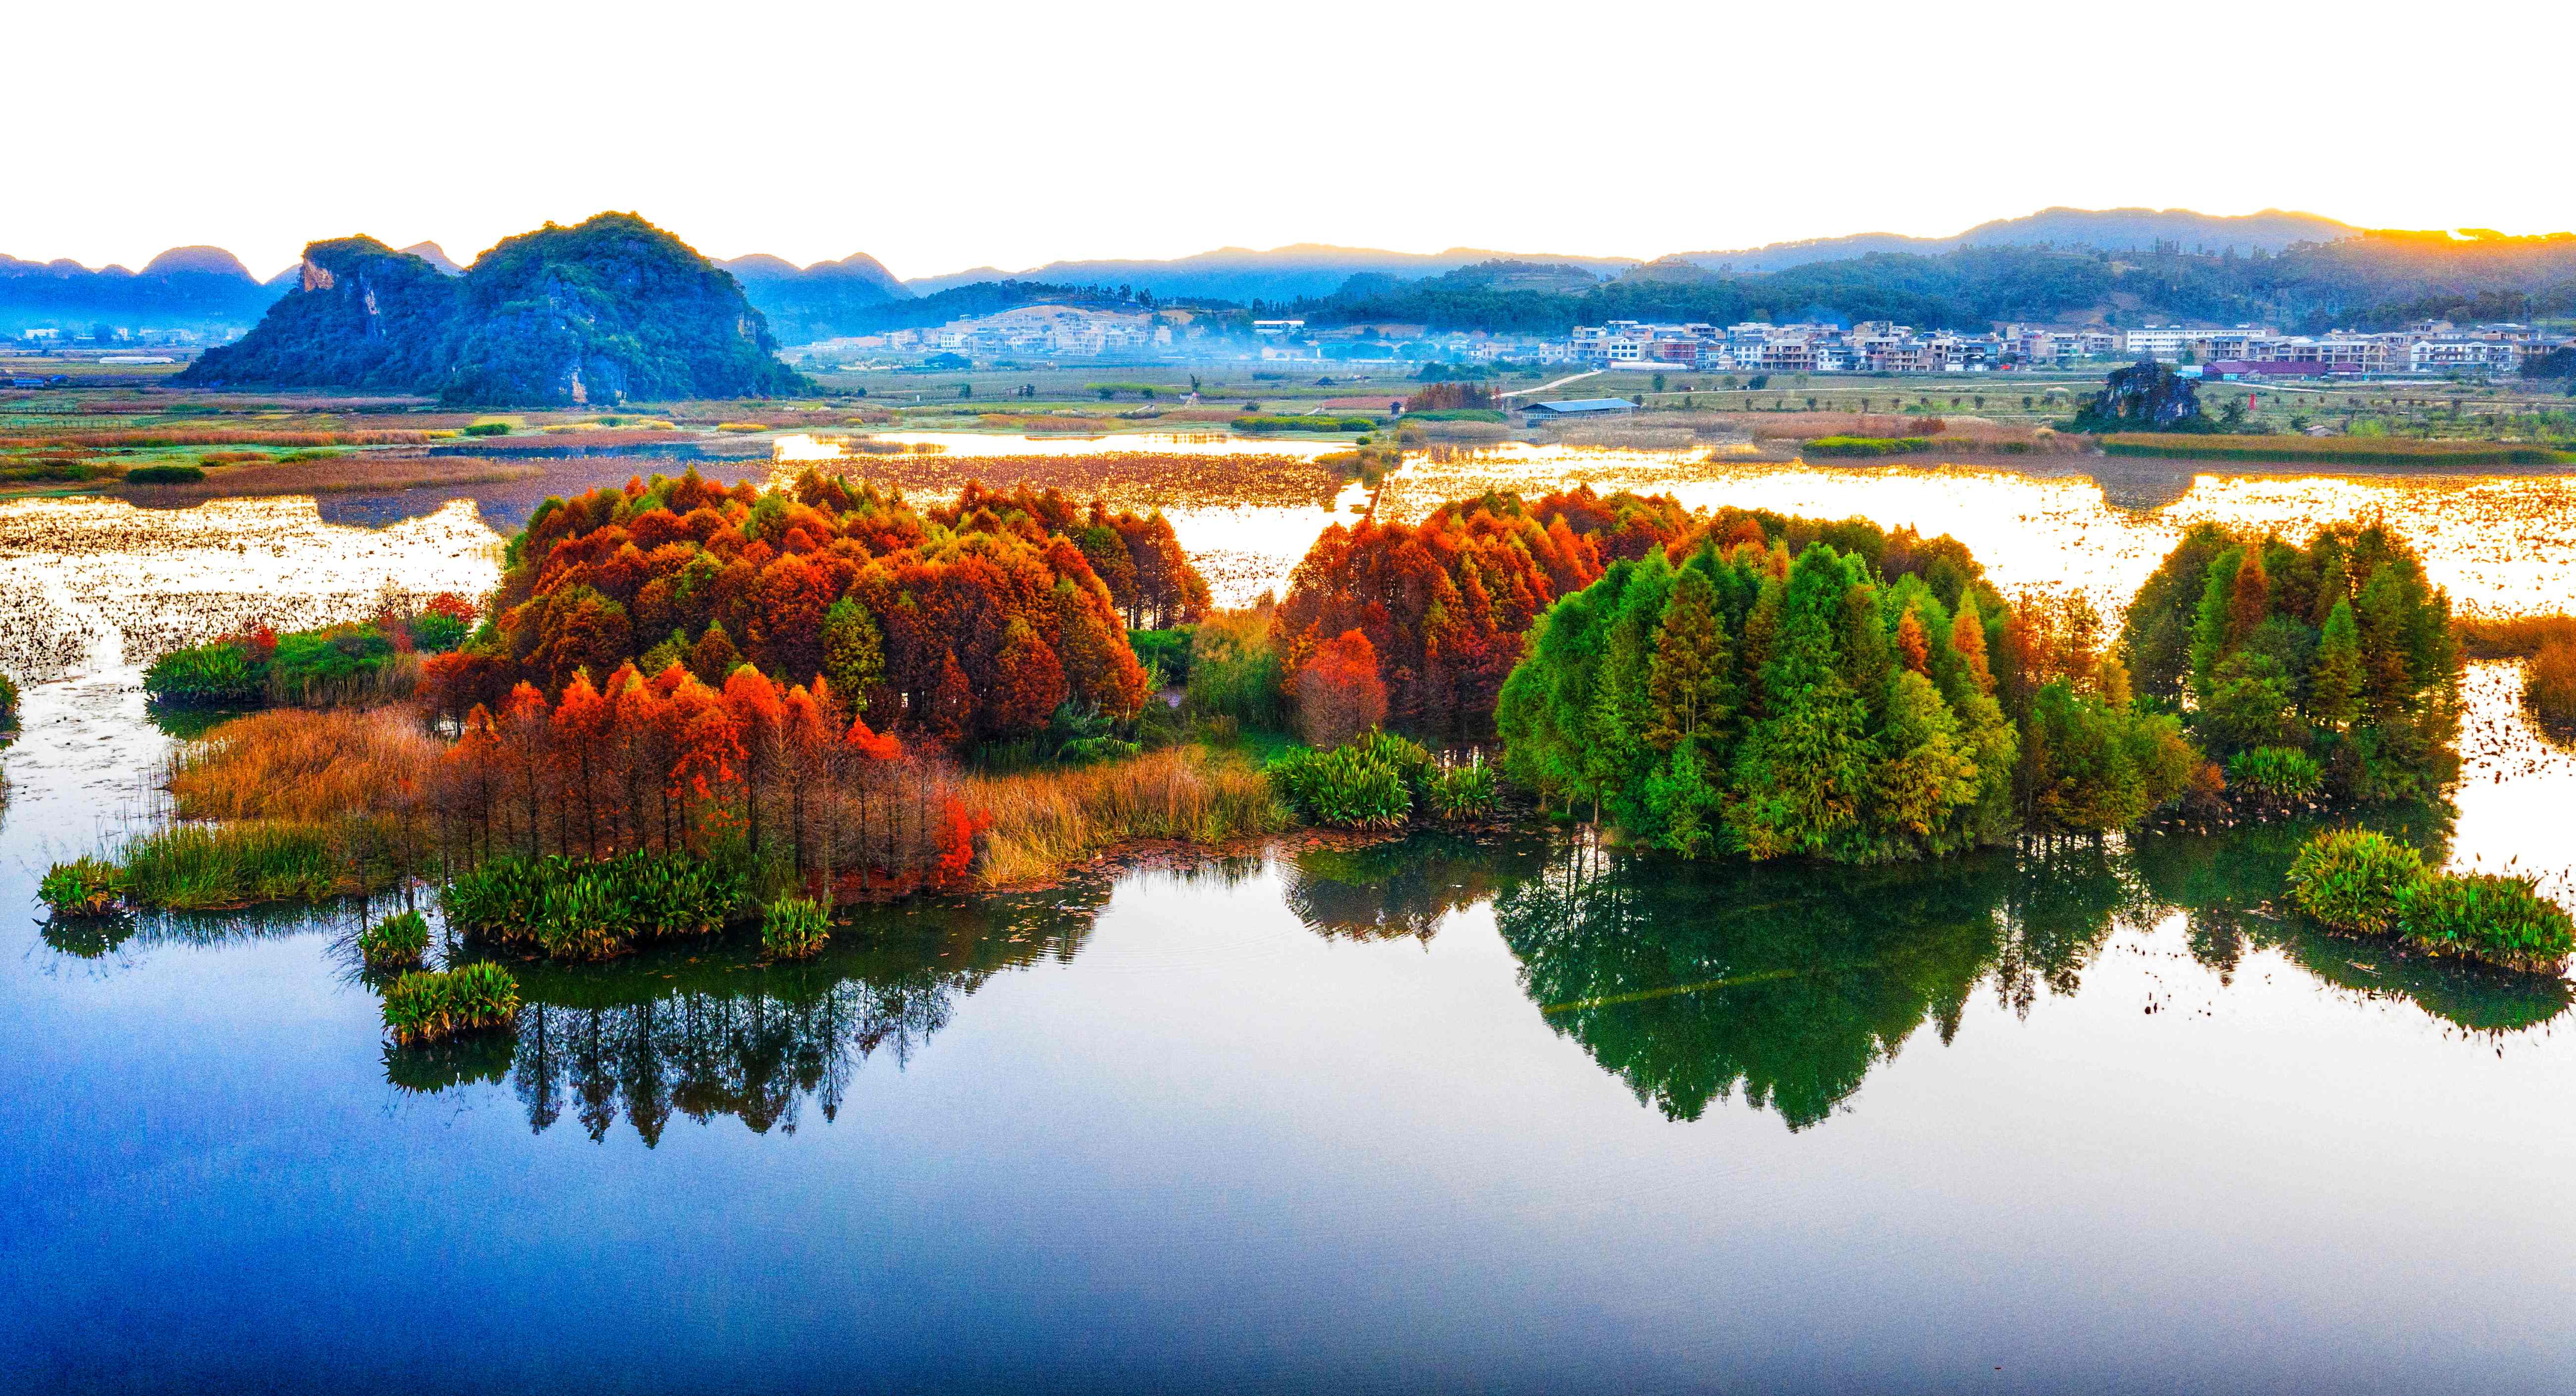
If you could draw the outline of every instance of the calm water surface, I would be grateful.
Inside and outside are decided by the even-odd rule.
[[[368,533],[266,500],[235,524],[73,504],[0,508],[0,650],[31,682],[1,827],[0,1070],[0,1389],[39,1391],[1714,1390],[2561,1391],[2576,1383],[2572,985],[2397,959],[2386,946],[2308,937],[2271,914],[2296,830],[1990,855],[1925,869],[1682,868],[1545,837],[1303,849],[1188,869],[1138,869],[1063,893],[871,911],[812,966],[766,970],[737,942],[524,976],[531,1007],[516,1037],[437,1053],[389,1050],[347,939],[366,911],[60,927],[36,919],[34,877],[137,803],[169,740],[143,713],[135,666],[153,647],[270,610],[296,620],[363,611],[383,585],[489,584],[491,535],[468,507]],[[2409,827],[2460,863],[2560,866],[2576,772],[2514,715],[2509,669],[2480,668],[2458,815]]]

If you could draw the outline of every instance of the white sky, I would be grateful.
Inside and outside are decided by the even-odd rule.
[[[2306,209],[2363,225],[2553,231],[2574,226],[2562,65],[2576,44],[2576,5],[2245,5],[1563,3],[1541,6],[1373,3],[589,4],[146,3],[13,4],[0,29],[16,153],[0,190],[0,253],[135,266],[173,244],[222,245],[264,276],[293,261],[304,241],[365,231],[398,246],[432,238],[461,261],[515,230],[631,207],[719,258],[766,251],[803,263],[866,250],[901,275],[1310,241],[1428,251],[1454,246],[1646,256],[1874,230],[1936,235],[2051,205]]]

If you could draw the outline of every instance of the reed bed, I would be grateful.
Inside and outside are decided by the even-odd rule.
[[[2576,616],[2561,613],[2497,617],[2462,617],[2455,620],[2454,629],[2460,641],[2463,657],[2473,660],[2493,660],[2530,658],[2552,642],[2576,646]]]
[[[229,428],[153,427],[70,433],[22,439],[13,444],[38,448],[97,449],[123,447],[245,446],[288,448],[313,448],[339,446],[426,445],[439,434],[423,430],[287,431]]]
[[[420,790],[442,748],[409,712],[401,709],[320,710],[273,709],[229,720],[172,755],[167,780],[179,816],[185,819],[319,821],[350,813],[386,813],[402,805],[406,793]]]
[[[1079,768],[967,779],[969,800],[991,814],[980,881],[986,889],[1042,883],[1120,843],[1165,839],[1205,845],[1277,831],[1289,823],[1264,776],[1242,760],[1202,750],[1173,748],[1117,762]]]
[[[179,824],[134,836],[120,851],[125,900],[132,906],[181,910],[217,910],[288,901],[317,902],[336,896],[381,890],[397,881],[400,860],[387,856],[398,846],[371,820],[251,821],[223,825]]]
[[[860,456],[844,460],[800,463],[822,473],[914,494],[953,496],[971,482],[1000,486],[1006,482],[1039,491],[1053,489],[1081,498],[1098,496],[1116,508],[1143,510],[1176,505],[1244,505],[1309,506],[1332,499],[1342,483],[1332,470],[1313,459],[1284,453],[1208,454],[1105,450],[1059,455],[974,456],[942,452]]]
[[[2477,466],[2561,464],[2576,460],[2576,454],[2540,446],[2481,441],[2387,438],[2280,436],[2219,436],[2155,433],[2116,433],[2100,438],[2106,455],[2303,464]]]

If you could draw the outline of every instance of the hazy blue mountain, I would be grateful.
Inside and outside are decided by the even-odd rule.
[[[140,273],[115,265],[93,270],[66,258],[40,264],[0,255],[0,332],[15,334],[27,328],[49,326],[83,334],[96,322],[127,329],[188,329],[217,334],[237,333],[256,321],[282,288],[265,287],[230,252],[214,247],[192,246],[171,249],[152,259]]]
[[[2269,209],[2243,216],[2208,215],[2185,209],[2159,210],[2140,208],[2093,210],[2056,207],[2023,217],[1990,221],[1950,237],[1919,237],[1879,232],[1777,243],[1757,248],[1673,254],[1675,258],[1707,267],[1746,272],[1776,271],[1817,262],[1838,261],[1880,252],[1934,254],[1971,246],[2050,247],[2115,251],[2175,245],[2183,252],[2277,253],[2299,243],[2334,241],[2358,235],[2364,230],[2320,215]]]
[[[1498,261],[1583,267],[1605,278],[1639,264],[1636,258],[1510,253],[1458,247],[1429,255],[1315,244],[1297,244],[1264,251],[1232,247],[1175,259],[1060,261],[1013,273],[987,268],[907,281],[914,293],[925,295],[973,283],[1007,280],[1063,285],[1131,286],[1150,290],[1160,299],[1195,297],[1235,302],[1282,301],[1332,294],[1354,275],[1375,274],[1407,279],[1435,276],[1464,267]]]
[[[856,253],[838,261],[820,262],[801,268],[783,259],[765,254],[755,254],[716,263],[738,280],[747,298],[767,316],[775,332],[786,342],[801,343],[858,332],[868,308],[914,297],[914,293],[868,254]]]

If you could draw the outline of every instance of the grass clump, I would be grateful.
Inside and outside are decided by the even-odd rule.
[[[123,478],[129,484],[182,484],[202,482],[206,477],[206,471],[195,463],[170,463],[139,466],[126,471]]]
[[[2354,828],[2324,831],[2311,838],[2295,857],[2288,874],[2292,899],[2299,909],[2330,930],[2376,934],[2390,930],[2394,924],[2398,892],[2429,875],[2418,851],[2378,833]]]
[[[2273,808],[2287,808],[2313,799],[2324,786],[2323,768],[2305,752],[2290,747],[2266,746],[2239,752],[2228,760],[2225,770],[2228,788],[2242,792],[2257,805]]]
[[[2397,901],[2398,926],[2407,942],[2437,954],[2455,955],[2537,973],[2559,974],[2576,948],[2576,927],[2567,911],[2538,893],[2535,880],[2524,875],[2434,874],[2399,890]]]
[[[1299,748],[1275,760],[1266,770],[1276,788],[1301,814],[1318,823],[1343,828],[1390,829],[1406,824],[1415,803],[1415,787],[1430,774],[1433,765],[1427,751],[1417,744],[1374,727],[1346,744],[1323,750]]]
[[[2536,881],[2528,876],[2447,873],[2428,869],[2417,850],[2367,830],[2332,830],[2313,836],[2294,859],[2289,875],[2293,903],[2327,929],[2347,933],[2394,934],[2409,945],[2434,954],[2467,958],[2534,973],[2559,974],[2576,950],[2576,925],[2565,910],[2538,893]]]
[[[508,1026],[514,1021],[520,1002],[516,977],[498,964],[479,962],[442,972],[417,971],[404,974],[387,989],[383,1003],[384,1021],[399,1045],[415,1045]]]
[[[90,917],[107,915],[117,910],[125,898],[125,871],[112,861],[87,856],[50,866],[39,885],[39,898],[57,915]]]
[[[782,896],[771,902],[765,911],[761,928],[762,943],[769,957],[775,960],[806,959],[820,952],[829,939],[828,914],[817,900],[796,896]]]
[[[438,893],[449,924],[479,939],[536,948],[552,959],[597,961],[626,953],[638,939],[704,934],[720,930],[745,895],[746,881],[738,870],[706,859],[633,851],[607,859],[587,862],[560,855],[496,858],[452,878]]]
[[[1421,781],[1423,803],[1428,812],[1439,819],[1456,822],[1483,818],[1492,815],[1499,799],[1499,784],[1494,767],[1477,758],[1466,764],[1443,765],[1428,772]]]
[[[367,970],[380,972],[419,968],[424,962],[429,937],[427,920],[416,909],[388,917],[358,934],[356,943]]]

